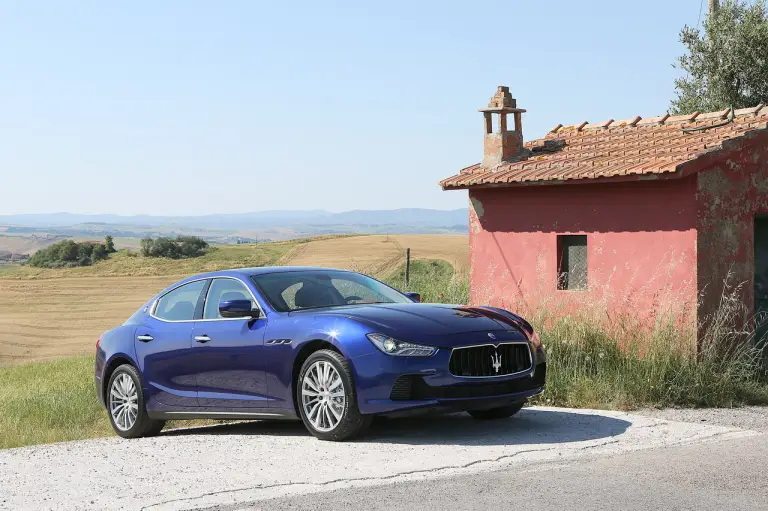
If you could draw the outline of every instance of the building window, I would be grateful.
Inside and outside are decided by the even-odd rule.
[[[587,289],[587,235],[557,235],[557,242],[558,264],[558,279],[557,288],[560,290],[582,290]]]

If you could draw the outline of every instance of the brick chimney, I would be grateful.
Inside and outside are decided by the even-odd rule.
[[[526,110],[517,108],[516,100],[511,95],[507,86],[499,86],[496,92],[490,101],[487,108],[478,110],[484,114],[484,123],[485,127],[483,167],[490,168],[496,167],[503,162],[513,160],[523,152],[522,115]],[[507,117],[510,113],[514,114],[514,130],[507,131]],[[497,132],[493,132],[493,115],[499,115],[497,124],[498,128]]]

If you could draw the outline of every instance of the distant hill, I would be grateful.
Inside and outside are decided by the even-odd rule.
[[[125,216],[105,214],[76,214],[68,213],[5,215],[0,215],[0,225],[35,227],[64,227],[82,224],[105,224],[109,225],[158,227],[165,226],[179,226],[196,228],[233,229],[306,225],[383,225],[426,226],[444,228],[462,226],[466,229],[468,222],[467,209],[443,210],[407,208],[390,210],[358,210],[336,213],[320,210],[299,211],[295,210],[279,210],[234,214],[216,214],[200,216],[155,216],[145,215]]]
[[[0,249],[30,253],[59,239],[96,240],[111,234],[119,248],[136,247],[142,237],[173,236],[183,234],[201,236],[212,244],[229,244],[241,242],[280,240],[331,234],[466,234],[468,230],[468,213],[466,209],[444,210],[408,208],[389,210],[358,210],[335,213],[322,210],[299,211],[295,210],[254,212],[237,214],[216,214],[200,216],[157,216],[145,215],[125,216],[105,214],[77,214],[67,213],[10,215],[0,216]]]

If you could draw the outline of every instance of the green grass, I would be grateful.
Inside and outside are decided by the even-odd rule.
[[[405,286],[405,265],[402,265],[389,275],[383,278],[383,282],[402,291],[409,291],[420,292],[423,303],[439,303],[462,304],[469,303],[469,280],[465,274],[455,273],[452,265],[446,261],[438,260],[416,260],[411,262],[409,285]]]
[[[542,313],[530,319],[537,325],[548,354],[548,389],[534,402],[545,405],[610,409],[634,409],[644,407],[683,406],[687,407],[768,404],[768,382],[761,363],[761,354],[751,346],[751,333],[734,327],[740,308],[737,298],[724,296],[697,353],[690,349],[689,335],[663,323],[646,330],[609,329],[589,319],[571,316],[554,318]],[[93,358],[86,356],[0,368],[0,448],[113,435],[106,413],[97,402],[93,382]],[[421,292],[425,302],[464,303],[468,302],[468,280],[466,274],[456,274],[450,265],[441,261],[416,261],[412,263],[409,290]],[[394,286],[404,290],[404,268],[399,268],[384,280]],[[194,424],[212,423],[206,420]]]
[[[49,362],[23,364],[0,369],[0,448],[6,448],[43,443],[72,440],[108,435],[112,431],[106,414],[96,399],[93,380],[94,364],[92,357],[80,356]]]
[[[114,435],[106,411],[97,400],[94,381],[94,360],[92,356],[80,356],[45,362],[36,362],[0,368],[0,449]],[[165,429],[215,424],[227,421],[196,420],[192,421],[168,421]]]

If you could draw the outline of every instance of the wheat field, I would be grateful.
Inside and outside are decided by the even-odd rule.
[[[246,246],[224,247],[207,256],[198,269],[190,261],[147,261],[145,266],[141,257],[126,257],[121,253],[112,261],[104,261],[91,267],[33,272],[31,268],[20,268],[18,273],[7,272],[0,275],[0,366],[91,353],[100,334],[121,323],[157,292],[176,280],[193,273],[245,265],[269,264],[322,266],[352,269],[382,277],[403,261],[405,248],[411,248],[412,259],[442,259],[459,268],[466,268],[468,261],[467,236],[433,235],[371,235],[303,240],[292,244],[264,243],[253,246],[250,250]]]

